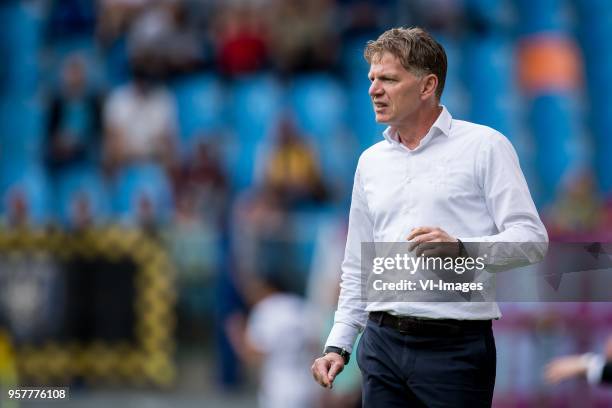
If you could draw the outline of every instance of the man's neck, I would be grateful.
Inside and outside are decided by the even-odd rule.
[[[410,125],[397,127],[397,132],[400,143],[401,143],[409,149],[412,150],[418,147],[421,141],[426,135],[439,116],[442,111],[442,107],[438,105],[417,111],[413,119],[410,120]]]

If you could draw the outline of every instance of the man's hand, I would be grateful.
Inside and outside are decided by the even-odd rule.
[[[331,352],[321,357],[316,359],[311,367],[311,371],[315,380],[323,387],[331,389],[335,378],[345,367],[344,360],[338,353]]]
[[[427,257],[457,257],[460,253],[460,247],[457,239],[451,236],[439,227],[417,227],[412,230],[406,239],[411,242],[409,246],[409,251],[416,250],[415,255],[419,256],[423,255]]]
[[[550,384],[556,384],[564,380],[576,377],[585,377],[587,370],[587,364],[584,358],[580,355],[573,355],[555,359],[546,366],[544,374],[545,380]]]

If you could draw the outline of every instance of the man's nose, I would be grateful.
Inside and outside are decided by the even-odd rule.
[[[380,85],[379,81],[376,80],[372,82],[369,88],[369,95],[372,97],[381,95],[383,91],[382,87]]]

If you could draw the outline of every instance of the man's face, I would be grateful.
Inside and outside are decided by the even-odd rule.
[[[398,58],[388,52],[384,52],[379,59],[373,59],[368,76],[371,82],[369,93],[373,103],[376,122],[397,127],[406,123],[422,102],[420,94],[421,78],[406,70],[401,64]]]

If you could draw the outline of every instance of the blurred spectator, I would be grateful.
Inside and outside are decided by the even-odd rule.
[[[383,7],[377,1],[376,3],[366,0],[357,0],[353,1],[345,1],[340,3],[346,3],[341,10],[344,15],[342,21],[346,24],[343,28],[342,32],[343,40],[348,40],[352,38],[362,38],[375,36],[375,34],[381,27],[381,17],[388,9],[388,4]]]
[[[15,187],[10,190],[6,197],[7,205],[7,223],[10,227],[19,229],[27,227],[30,223],[30,218],[28,202],[26,193],[18,187]]]
[[[175,141],[177,116],[175,102],[167,88],[160,81],[160,67],[145,56],[134,56],[133,65],[133,81],[113,91],[108,100],[105,107],[104,118],[105,138],[104,143],[105,160],[110,172],[114,173],[123,166],[141,163],[156,163],[164,167],[170,173],[175,167]]]
[[[147,194],[141,194],[137,202],[136,217],[137,215],[137,224],[147,235],[151,237],[158,238],[158,233],[156,212],[152,201],[152,197]]]
[[[164,236],[166,245],[178,272],[177,287],[178,291],[177,304],[178,325],[177,334],[179,341],[190,341],[199,346],[212,340],[210,333],[213,311],[219,306],[216,302],[215,289],[215,281],[218,277],[221,256],[219,231],[209,224],[203,222],[200,215],[196,210],[192,195],[181,195],[177,200],[177,206],[173,222],[165,232]]]
[[[272,42],[271,47],[275,63],[279,71],[283,74],[289,75],[305,71],[330,69],[335,66],[337,55],[338,39],[333,25],[334,5],[330,0],[314,0],[306,2],[295,0],[276,0],[275,8],[271,16]]]
[[[104,159],[107,172],[112,178],[114,191],[113,195],[115,211],[126,225],[141,225],[145,230],[155,235],[157,225],[170,220],[173,203],[171,180],[175,175],[178,167],[175,148],[177,127],[176,103],[171,93],[161,81],[164,69],[159,60],[149,54],[136,52],[131,55],[133,78],[131,82],[114,90],[109,97],[105,106],[104,117]]]
[[[199,142],[194,153],[184,164],[180,175],[177,179],[177,193],[179,197],[187,196],[186,201],[190,202],[199,218],[216,227],[220,227],[220,222],[225,215],[229,199],[228,182],[227,177],[218,158],[219,152],[212,143]]]
[[[131,26],[128,37],[128,47],[131,53],[145,54],[159,61],[159,64],[163,65],[165,71],[171,73],[178,73],[192,71],[202,62],[202,47],[196,33],[188,23],[187,14],[182,2],[178,0],[166,0],[154,2],[137,16]]]
[[[464,6],[462,1],[454,0],[417,0],[412,2],[404,2],[402,5],[407,15],[412,18],[413,24],[422,25],[428,27],[435,32],[439,32],[450,33],[455,32],[459,29],[462,7]],[[396,24],[402,24],[403,20],[399,20]]]
[[[259,406],[267,408],[286,407],[289,401],[292,407],[305,408],[314,407],[321,393],[313,384],[310,374],[304,367],[308,367],[309,359],[317,353],[318,341],[313,338],[306,306],[303,299],[295,295],[283,291],[284,284],[275,276],[268,276],[250,279],[246,289],[253,306],[247,322],[242,315],[235,315],[227,321],[226,329],[233,348],[243,361],[259,367],[260,390],[259,395]]]
[[[0,214],[7,226],[18,229],[25,228],[36,228],[45,225],[49,219],[49,200],[51,196],[49,193],[46,177],[39,167],[33,167],[26,170],[16,178],[12,180],[2,193],[2,206],[3,210]]]
[[[103,46],[108,47],[120,37],[125,34],[128,28],[135,16],[149,5],[154,0],[100,0],[99,4],[97,34],[98,38]]]
[[[204,215],[197,204],[197,195],[190,192],[184,192],[178,195],[174,221],[166,233],[167,243],[179,271],[180,282],[185,283],[184,288],[193,285],[201,285],[202,281],[206,281],[210,285],[212,279],[216,273],[220,255],[219,251],[220,235],[217,225],[205,221]]]
[[[273,241],[283,242],[291,239],[291,230],[287,227],[289,220],[288,214],[280,204],[278,195],[265,187],[259,190],[248,191],[240,196],[236,201],[232,218],[232,232],[234,251],[234,257],[237,269],[241,274],[256,274],[259,270],[282,269],[279,265],[279,255],[265,251],[266,241]],[[284,254],[281,258],[287,258]]]
[[[91,202],[85,194],[79,194],[73,202],[71,210],[71,223],[75,231],[81,231],[85,230],[90,227],[94,224],[94,216]]]
[[[546,216],[546,223],[550,237],[564,238],[568,238],[578,233],[592,233],[598,230],[601,226],[603,211],[602,201],[597,197],[594,176],[588,172],[584,172],[570,181],[565,189],[561,190],[561,196],[556,200],[551,209]]]
[[[274,144],[267,156],[259,156],[264,162],[257,163],[257,168],[262,172],[260,181],[269,192],[277,197],[283,207],[289,210],[299,208],[305,205],[321,203],[327,200],[328,192],[323,180],[317,155],[313,148],[307,144],[290,118],[286,117],[280,121]]]
[[[268,31],[264,20],[265,14],[253,5],[245,4],[227,5],[220,11],[213,26],[213,34],[216,51],[217,66],[221,73],[231,77],[255,72],[267,66],[269,49],[268,40]]]
[[[202,244],[198,250],[183,254],[178,262],[179,264],[190,263],[204,263],[209,275],[219,255],[217,247],[229,203],[228,179],[217,157],[215,146],[201,141],[197,144],[195,152],[184,162],[176,181],[175,186],[177,202],[172,233],[183,238],[179,239],[184,242],[196,240]],[[193,266],[183,269],[193,271],[189,274],[198,274],[202,272],[195,272]],[[176,245],[172,244],[175,249],[182,252]]]
[[[112,85],[122,84],[129,80],[130,76],[130,67],[128,55],[127,34],[133,21],[140,12],[145,9],[152,0],[102,0],[99,2],[98,23],[96,29],[96,34],[97,40],[101,47],[108,82]]]
[[[163,59],[164,53],[164,42],[173,29],[173,12],[176,1],[159,1],[155,0],[149,2],[148,6],[143,8],[134,18],[129,27],[129,46],[132,52],[149,55],[156,54]]]
[[[228,202],[228,188],[226,176],[214,154],[214,146],[200,142],[189,161],[184,164],[176,185],[177,202],[173,222],[166,232],[166,242],[179,272],[179,336],[193,338],[198,333],[205,337],[208,333],[202,333],[202,323],[211,317],[214,308],[215,290],[214,280],[218,277],[222,254],[221,244],[223,223]]]
[[[592,353],[588,353],[580,355],[572,355],[563,357],[559,357],[551,361],[547,366],[544,373],[546,381],[551,384],[555,384],[568,379],[577,378],[584,378],[591,384],[598,384],[603,383],[608,384],[612,383],[612,337],[610,337],[605,346],[604,355],[599,355]]]
[[[100,146],[101,112],[101,99],[98,94],[88,88],[86,68],[84,59],[77,54],[69,56],[65,61],[62,71],[61,89],[52,96],[51,100],[45,150],[45,159],[47,167],[53,177],[59,176],[58,172],[85,165],[93,164]]]

